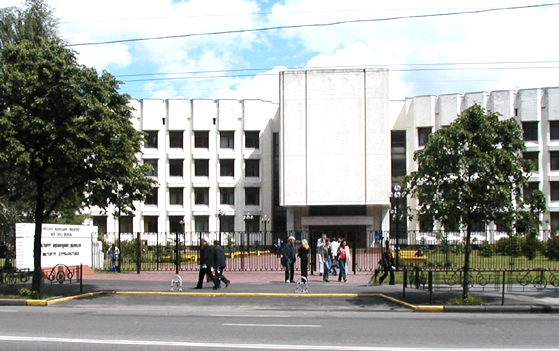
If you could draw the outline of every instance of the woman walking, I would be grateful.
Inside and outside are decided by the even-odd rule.
[[[351,260],[351,253],[350,249],[345,240],[342,240],[339,248],[338,249],[338,262],[340,270],[338,280],[340,283],[342,279],[345,283],[347,280],[347,273]]]
[[[303,239],[301,243],[301,245],[298,249],[298,256],[300,260],[301,274],[301,276],[307,279],[308,269],[308,255],[310,251],[310,247],[307,240]]]

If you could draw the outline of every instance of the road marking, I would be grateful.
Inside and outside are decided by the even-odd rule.
[[[0,312],[7,312],[16,313],[20,311],[15,310],[0,310]]]
[[[287,315],[240,315],[234,314],[236,315],[224,314],[212,314],[209,316],[214,317],[224,317],[243,318],[290,318],[293,316]]]
[[[30,337],[8,336],[0,336],[0,340],[7,341],[17,341],[63,343],[90,344],[124,345],[163,346],[167,347],[171,346],[184,347],[212,348],[231,349],[247,349],[310,350],[322,350],[345,351],[353,350],[358,351],[402,351],[406,350],[413,351],[443,351],[447,350],[452,351],[510,351],[510,348],[466,348],[422,347],[378,347],[356,346],[319,345],[275,344],[240,344],[218,343],[184,342],[152,341],[130,340],[110,340],[88,339],[65,338]],[[514,351],[559,351],[557,348],[514,348]]]
[[[320,325],[290,325],[270,324],[244,324],[236,323],[238,324],[230,323],[224,323],[223,326],[238,326],[259,327],[286,327],[307,328],[319,328],[322,326]]]

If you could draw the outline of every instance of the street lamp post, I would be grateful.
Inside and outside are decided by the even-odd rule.
[[[245,230],[247,234],[247,253],[249,250],[248,251],[249,240],[249,231],[247,230],[248,226],[247,222],[253,220],[254,216],[249,213],[248,213],[242,217],[245,222]],[[241,266],[243,270],[244,268],[244,255],[241,255]],[[242,241],[243,243],[243,240]]]
[[[270,221],[270,218],[266,215],[264,215],[261,219],[262,224],[263,222],[264,228],[264,244],[267,244],[267,239],[266,241],[267,235],[267,225]]]
[[[221,227],[221,220],[224,215],[225,217],[225,212],[220,209],[220,210],[215,213],[216,216],[218,220],[218,237],[220,245],[222,245]]]
[[[180,243],[179,236],[179,231],[176,231],[175,234],[175,274],[179,273],[180,259],[179,252],[180,254],[179,245],[179,241]],[[184,233],[185,227],[185,222],[186,221],[182,220],[180,222],[183,233]]]
[[[405,211],[400,211],[400,201],[407,196],[407,192],[403,191],[400,185],[395,185],[392,192],[389,193],[388,196],[390,198],[392,206],[390,212],[393,222],[395,222],[396,236],[396,256],[395,254],[396,262],[395,260],[396,269],[399,269],[400,234],[400,228],[399,228],[401,220],[405,217]]]

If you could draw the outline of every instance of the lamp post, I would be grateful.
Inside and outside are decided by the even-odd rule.
[[[179,241],[180,243],[179,236],[179,231],[176,231],[175,234],[175,274],[179,273],[180,259],[179,252],[180,254],[179,245]],[[184,219],[179,222],[181,224],[181,228],[184,234],[185,228],[185,223]]]
[[[242,217],[245,222],[245,230],[247,233],[247,253],[249,250],[248,251],[249,240],[249,231],[247,230],[248,226],[247,222],[253,220],[254,216],[249,213],[248,213]],[[241,268],[244,269],[244,255],[241,255]]]
[[[218,220],[218,237],[220,245],[222,245],[221,227],[221,219],[224,215],[225,217],[225,212],[220,209],[220,210],[215,213],[216,216]]]
[[[267,241],[266,239],[267,237],[267,224],[270,223],[270,218],[266,215],[265,215],[261,218],[261,222],[264,226],[264,242],[266,245]]]
[[[401,220],[405,217],[405,211],[400,211],[400,201],[407,196],[407,192],[403,191],[401,185],[395,185],[392,192],[389,193],[388,196],[391,202],[391,208],[390,212],[393,222],[395,222],[396,236],[396,247],[395,264],[397,269],[399,269],[399,257],[400,243],[399,241],[400,237],[399,228]]]

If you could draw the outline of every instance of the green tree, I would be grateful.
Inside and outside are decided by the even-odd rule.
[[[106,72],[100,75],[93,69],[77,64],[74,52],[66,48],[56,39],[50,40],[42,39],[35,42],[23,41],[19,44],[6,45],[0,52],[0,194],[12,202],[23,201],[33,204],[30,214],[36,225],[34,244],[34,266],[33,289],[40,291],[41,271],[41,239],[42,223],[53,214],[94,205],[106,208],[111,204],[119,203],[120,208],[133,210],[133,201],[144,199],[153,185],[153,181],[146,177],[147,166],[141,164],[137,157],[141,150],[143,135],[132,126],[131,109],[128,104],[129,96],[118,93],[119,82],[111,75]]]
[[[405,182],[412,196],[419,201],[418,214],[423,218],[431,218],[442,223],[459,223],[466,231],[464,263],[463,299],[467,298],[469,294],[470,247],[472,226],[479,222],[499,221],[513,229],[516,219],[526,211],[525,202],[522,196],[522,189],[532,169],[532,164],[522,158],[522,153],[525,149],[521,128],[515,119],[500,120],[497,113],[486,113],[482,107],[477,104],[465,110],[446,128],[441,129],[432,134],[426,146],[422,149],[415,152],[414,159],[419,164],[418,171],[413,172],[406,177]],[[544,210],[537,204],[527,204],[539,221],[539,215]]]
[[[18,44],[25,40],[35,42],[45,38],[50,39],[55,39],[58,35],[58,21],[54,16],[53,11],[45,1],[41,0],[27,0],[24,2],[25,8],[12,7],[0,8],[0,49],[9,44]]]

